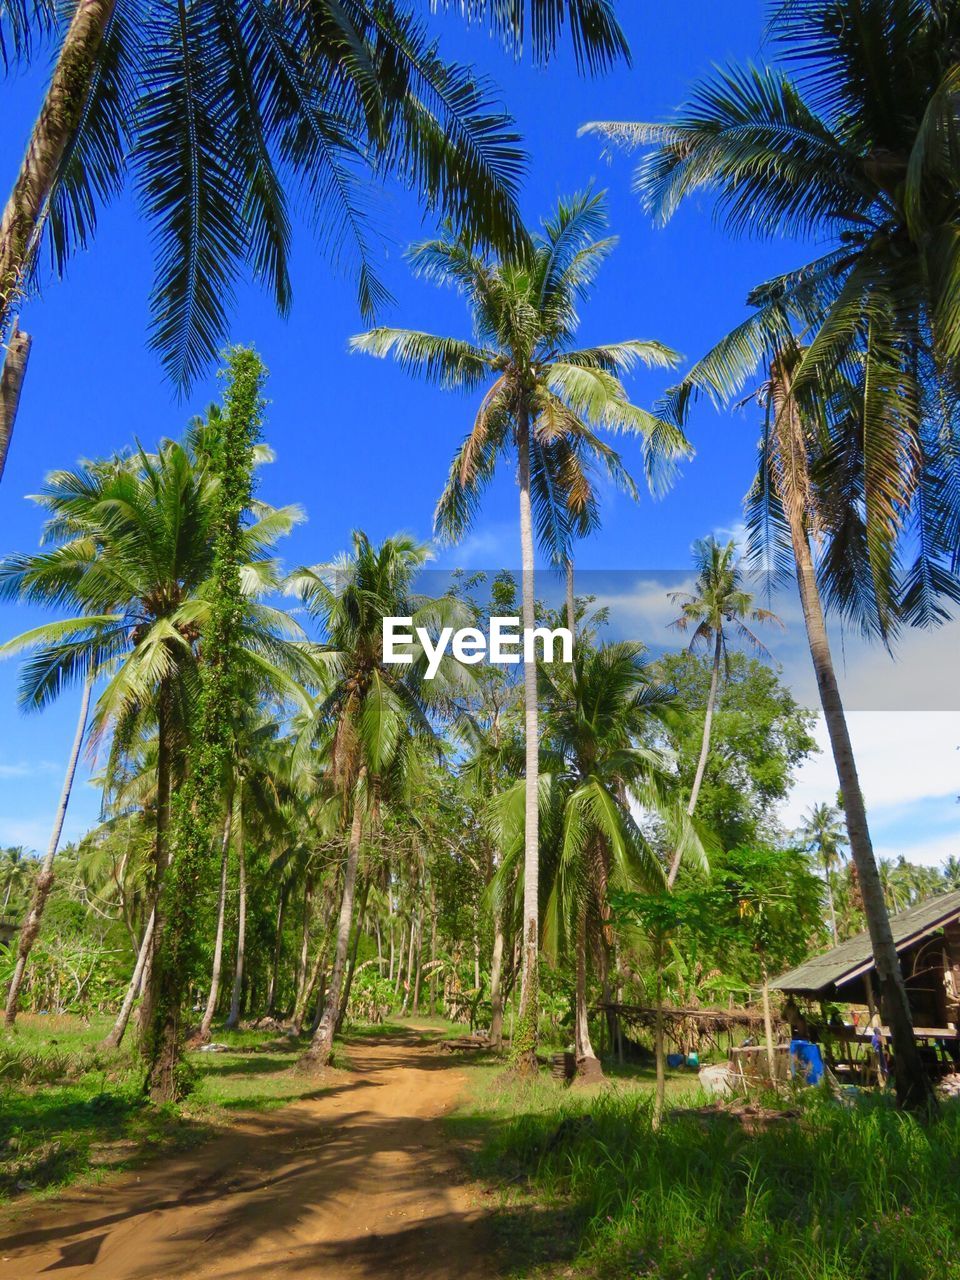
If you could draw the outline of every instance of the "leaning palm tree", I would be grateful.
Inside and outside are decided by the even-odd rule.
[[[156,790],[153,883],[155,893],[167,864],[171,798],[183,774],[185,750],[194,722],[197,686],[197,642],[212,601],[204,589],[210,566],[209,519],[213,481],[207,468],[203,431],[195,425],[186,445],[165,441],[156,455],[143,453],[49,475],[38,500],[47,513],[45,547],[38,552],[10,555],[0,565],[0,595],[70,610],[73,616],[36,627],[0,647],[0,655],[32,650],[22,670],[19,698],[25,709],[41,710],[73,682],[93,671],[104,686],[91,715],[90,742],[97,746],[109,736],[114,764],[148,735],[156,735]],[[268,676],[281,686],[298,658],[289,641],[298,629],[288,616],[257,598],[273,584],[275,567],[268,550],[299,519],[296,508],[275,509],[262,505],[245,533],[246,585],[251,600],[243,625],[242,644],[261,680]],[[15,991],[9,992],[7,1005],[15,1009]]]
[[[517,459],[522,577],[522,625],[527,632],[534,628],[534,525],[555,564],[565,560],[573,531],[580,535],[596,527],[600,515],[593,471],[598,465],[626,492],[636,497],[636,489],[619,455],[599,436],[602,431],[629,433],[640,439],[651,483],[663,483],[671,463],[687,449],[680,431],[631,404],[622,380],[638,363],[670,367],[677,357],[658,342],[632,340],[580,348],[573,345],[578,322],[577,303],[588,291],[616,240],[599,236],[607,222],[603,195],[587,192],[558,204],[555,214],[513,254],[496,259],[481,256],[459,237],[424,242],[410,252],[414,269],[428,278],[455,286],[467,299],[475,329],[472,342],[404,329],[378,328],[352,339],[352,349],[381,357],[393,355],[401,366],[449,388],[474,389],[488,384],[470,432],[457,452],[434,518],[438,533],[451,540],[459,539],[470,525],[501,458]],[[518,1051],[532,1057],[535,1044],[539,914],[538,899],[538,717],[535,664],[524,663],[526,763],[526,835],[522,937],[521,1035],[516,1037]]]
[[[839,937],[834,895],[833,878],[834,870],[843,862],[843,849],[846,839],[840,810],[835,806],[824,802],[811,806],[798,831],[798,835],[806,848],[815,854],[824,873],[827,889],[832,934],[835,947],[839,942]]]
[[[809,235],[818,242],[818,257],[753,291],[754,313],[689,374],[678,401],[700,389],[726,401],[758,365],[766,363],[772,412],[757,489],[768,527],[775,506],[795,565],[808,638],[841,787],[850,843],[896,1053],[898,1098],[924,1103],[931,1095],[913,1038],[908,1002],[886,910],[823,615],[823,601],[855,613],[886,640],[901,621],[925,625],[943,620],[943,595],[958,595],[952,567],[960,502],[960,408],[955,372],[960,340],[956,303],[956,229],[960,208],[956,43],[960,36],[960,1],[884,0],[853,6],[842,0],[777,1],[772,25],[797,76],[770,67],[721,70],[700,86],[674,120],[661,125],[607,124],[588,126],[613,138],[654,148],[638,170],[637,186],[646,208],[661,221],[668,220],[688,193],[714,190],[722,218],[733,231]]]
[[[316,655],[322,678],[316,709],[301,732],[301,750],[319,741],[327,775],[338,798],[348,833],[343,870],[343,885],[333,960],[323,1010],[305,1059],[317,1066],[329,1062],[339,1015],[355,906],[358,870],[365,829],[376,816],[381,793],[403,774],[409,761],[412,739],[434,737],[428,709],[431,690],[425,686],[423,650],[415,644],[410,665],[385,664],[383,653],[383,620],[388,617],[412,617],[416,626],[430,627],[460,617],[459,604],[449,597],[436,601],[416,597],[414,579],[427,561],[427,549],[405,536],[391,537],[377,547],[360,531],[353,534],[353,551],[328,564],[295,570],[288,587],[301,598],[325,635]],[[446,688],[450,669],[448,659],[433,681],[436,693]]]
[[[132,180],[157,241],[152,340],[171,378],[184,387],[208,364],[224,342],[228,308],[243,271],[266,284],[282,314],[290,308],[291,199],[306,204],[324,248],[353,267],[362,310],[368,316],[384,297],[371,246],[369,179],[386,172],[417,188],[425,202],[469,233],[502,245],[520,228],[514,199],[522,158],[516,134],[488,84],[470,68],[442,60],[419,14],[428,7],[419,0],[309,0],[293,5],[276,0],[217,0],[203,4],[157,2],[144,14],[132,0],[37,0],[0,3],[0,54],[7,67],[56,50],[47,90],[0,224],[0,340],[4,341],[45,239],[58,272],[75,250],[91,243],[102,206]],[[537,58],[549,58],[567,22],[579,63],[597,70],[628,54],[609,0],[485,0],[469,7],[518,50],[527,27]]]
[[[753,596],[744,589],[742,572],[733,540],[722,546],[713,536],[695,542],[693,549],[697,575],[693,592],[671,592],[669,599],[681,607],[681,613],[673,624],[680,631],[692,630],[691,649],[700,644],[713,646],[711,677],[706,707],[700,754],[687,806],[688,817],[694,815],[709,756],[713,718],[717,697],[721,665],[728,656],[727,629],[762,653],[768,651],[746,622],[780,622],[775,613],[755,606]],[[674,885],[680,864],[680,853],[675,852],[668,874],[668,887]]]

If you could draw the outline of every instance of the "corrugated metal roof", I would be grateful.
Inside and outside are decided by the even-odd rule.
[[[864,932],[819,956],[808,960],[771,983],[777,990],[812,993],[839,986],[873,964],[873,953],[868,933]],[[891,924],[894,940],[899,950],[960,915],[960,890],[932,898],[891,917]]]

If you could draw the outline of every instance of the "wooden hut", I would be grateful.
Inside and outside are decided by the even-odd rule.
[[[915,1027],[957,1033],[960,1022],[960,890],[930,899],[891,917],[891,927],[904,974]],[[864,932],[819,956],[810,959],[774,981],[770,986],[786,994],[824,1001],[875,1007],[878,985],[869,935]]]

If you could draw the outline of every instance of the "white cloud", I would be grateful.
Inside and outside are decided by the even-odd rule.
[[[897,840],[895,845],[878,839],[877,852],[885,856],[903,853],[909,860],[939,860],[939,849],[950,845],[954,853],[960,845],[960,813],[955,802],[960,786],[960,711],[854,711],[847,716],[861,783],[869,813],[885,824],[915,816],[914,840]],[[781,812],[785,826],[796,827],[811,804],[835,799],[838,783],[825,726],[821,718],[814,732],[822,752],[806,761],[798,773],[797,783]],[[940,801],[940,816],[957,813],[957,838],[952,840],[949,832],[929,835],[929,812],[919,813],[921,802]]]

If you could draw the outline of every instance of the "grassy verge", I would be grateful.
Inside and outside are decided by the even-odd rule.
[[[95,1177],[136,1164],[159,1151],[183,1148],[205,1139],[237,1110],[264,1110],[316,1093],[319,1082],[294,1070],[300,1045],[294,1041],[256,1031],[216,1031],[215,1042],[229,1046],[226,1052],[193,1052],[188,1057],[194,1083],[189,1097],[179,1106],[156,1108],[145,1105],[142,1095],[142,1071],[128,1045],[117,1051],[103,1051],[98,1044],[109,1028],[109,1019],[84,1025],[78,1019],[20,1016],[16,1033],[0,1037],[0,1202],[19,1195],[49,1192],[88,1175]]]
[[[885,1100],[867,1100],[850,1110],[816,1094],[803,1098],[798,1118],[777,1120],[753,1134],[731,1116],[670,1115],[659,1132],[651,1131],[649,1087],[622,1082],[591,1092],[566,1089],[544,1080],[520,1087],[489,1067],[475,1071],[472,1100],[452,1122],[457,1137],[469,1141],[475,1173],[498,1195],[503,1251],[515,1277],[590,1277],[671,1280],[960,1280],[960,1107],[945,1108],[939,1120],[927,1126],[893,1111]]]

